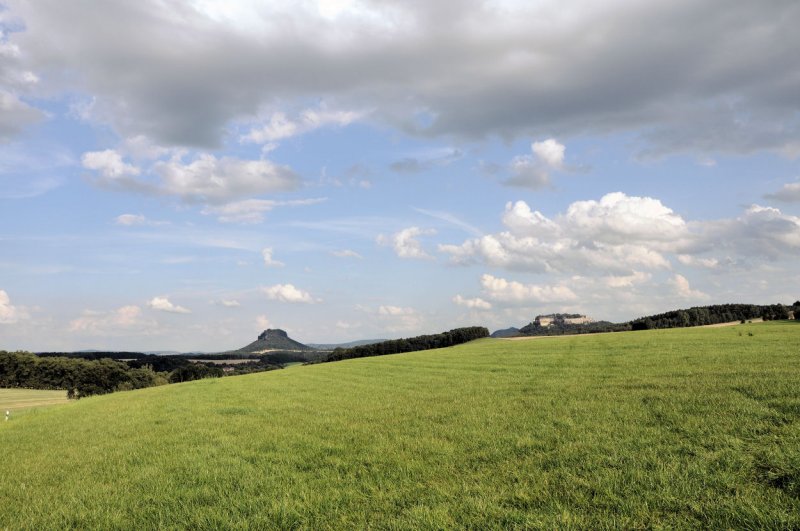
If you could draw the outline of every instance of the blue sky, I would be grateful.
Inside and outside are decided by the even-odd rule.
[[[615,322],[679,307],[726,302],[791,303],[800,297],[796,282],[800,240],[800,152],[799,7],[793,2],[561,2],[469,1],[454,3],[336,0],[295,2],[11,1],[0,12],[0,348],[40,350],[101,349],[215,351],[241,347],[267,326],[283,328],[301,342],[330,342],[408,336],[467,325],[522,326],[541,313],[569,311]]]

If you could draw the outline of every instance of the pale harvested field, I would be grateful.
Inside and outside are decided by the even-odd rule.
[[[22,410],[65,403],[68,401],[65,390],[45,390],[23,389],[0,389],[0,410],[3,414],[8,410],[13,413]]]
[[[731,322],[721,323],[709,325],[704,325],[699,328],[716,328],[730,326],[737,325],[741,324],[741,321],[733,321]],[[758,323],[763,322],[763,318],[755,318],[747,320],[750,323]]]
[[[572,334],[550,335],[528,336],[522,336],[503,338],[498,338],[496,339],[516,341],[523,340],[532,340],[548,338],[555,338],[572,337],[592,335],[593,336],[624,333],[625,332],[597,332],[599,333],[587,334]]]
[[[195,363],[208,363],[216,365],[235,365],[251,363],[256,363],[260,360],[256,359],[247,359],[236,358],[232,359],[211,360],[205,359],[189,359],[190,362]]]
[[[567,337],[574,337],[588,334],[564,334],[562,335],[550,335],[528,336],[523,336],[504,338],[497,338],[500,339],[515,341],[520,340],[530,340],[546,338]],[[716,328],[732,326],[741,324],[741,321],[732,321],[730,322],[713,324],[711,325],[705,325],[689,328]],[[755,318],[748,320],[748,323],[758,323],[763,322],[763,318]],[[590,334],[595,335],[617,333],[621,332],[600,332],[602,333]]]

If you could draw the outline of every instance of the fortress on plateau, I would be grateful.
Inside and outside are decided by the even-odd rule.
[[[553,325],[576,324],[587,324],[595,321],[585,315],[577,314],[548,314],[546,315],[538,315],[534,320],[535,324],[541,327],[548,327]]]

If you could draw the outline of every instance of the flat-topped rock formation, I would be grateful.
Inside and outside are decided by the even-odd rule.
[[[258,353],[276,351],[309,351],[314,349],[290,338],[284,330],[278,329],[267,329],[257,336],[257,340],[241,349],[237,352],[252,353]]]

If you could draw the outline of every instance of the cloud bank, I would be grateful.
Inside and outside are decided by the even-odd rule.
[[[775,260],[795,255],[800,251],[800,218],[782,213],[779,209],[754,205],[747,208],[738,218],[707,221],[688,221],[654,198],[630,196],[616,191],[596,200],[576,201],[569,205],[566,212],[552,219],[532,210],[523,200],[507,204],[501,220],[508,230],[467,240],[461,244],[439,244],[439,251],[449,256],[452,263],[459,264],[480,263],[505,269],[540,273],[629,275],[641,270],[670,270],[674,261],[684,265],[715,268],[735,257],[748,261]]]
[[[3,78],[1,135],[10,135],[42,115],[19,97],[25,92],[70,92],[92,96],[83,113],[91,121],[111,125],[122,138],[143,134],[166,146],[219,147],[226,132],[267,115],[266,123],[249,127],[240,135],[250,142],[278,141],[327,124],[348,124],[360,117],[354,109],[370,109],[370,118],[420,136],[488,137],[541,137],[637,131],[642,155],[653,156],[685,151],[746,153],[769,149],[790,156],[800,155],[800,120],[797,116],[798,64],[800,6],[790,1],[771,2],[769,7],[742,0],[656,1],[639,4],[622,0],[573,2],[569,8],[554,0],[532,3],[498,0],[470,1],[456,9],[436,2],[370,1],[349,3],[333,16],[313,2],[235,2],[223,8],[210,2],[107,1],[11,0],[9,16],[21,20],[25,29],[5,37],[0,58],[13,81]],[[164,168],[165,175],[221,171],[237,162],[201,161],[196,168]],[[286,178],[275,168],[256,168],[247,171],[265,176],[272,185]],[[308,106],[308,101],[324,101],[325,106]]]

